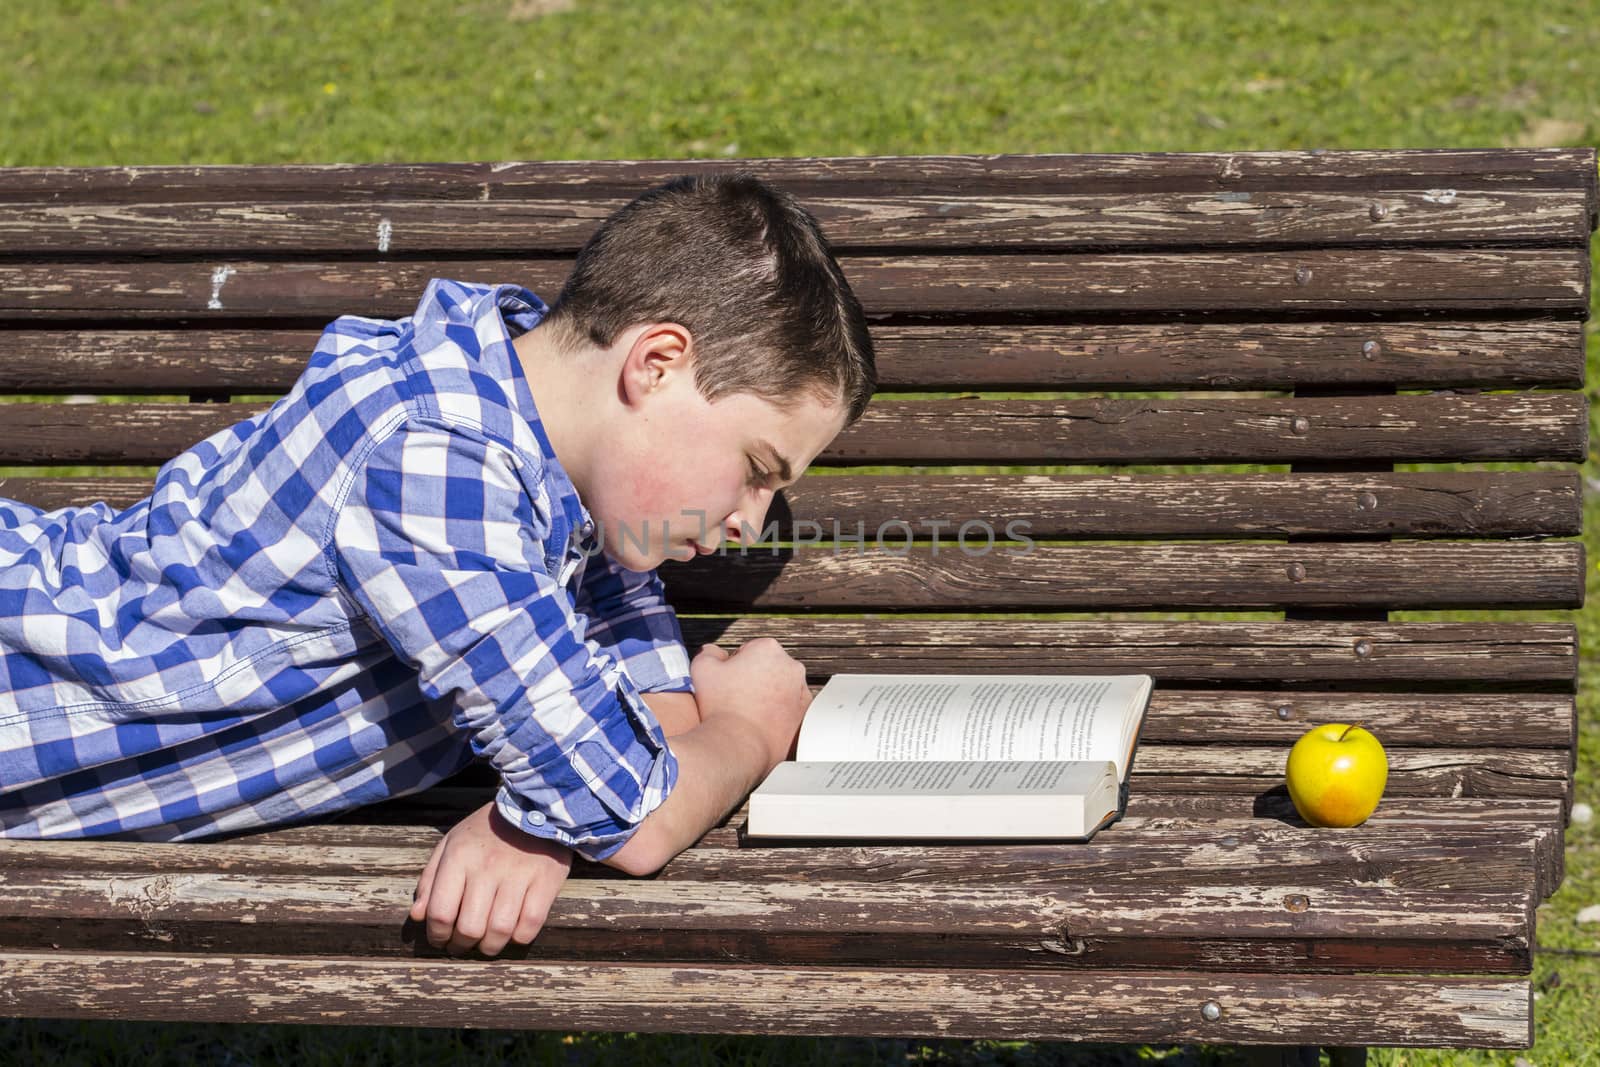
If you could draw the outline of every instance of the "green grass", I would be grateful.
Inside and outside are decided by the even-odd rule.
[[[0,165],[430,161],[948,153],[1184,151],[1591,144],[1600,143],[1600,80],[1592,75],[1600,28],[1591,0],[1522,4],[1503,0],[1259,3],[979,3],[962,0],[674,5],[575,0],[570,10],[536,16],[531,0],[288,3],[234,0],[10,0],[0,29]],[[0,1020],[0,1063],[371,1063],[836,1064],[1233,1063],[1231,1051],[1047,1044],[477,1033],[450,1030],[58,1022]],[[1575,923],[1579,907],[1600,901],[1600,831],[1592,824],[1568,829],[1566,883],[1540,910],[1535,1049],[1519,1054],[1537,1065],[1599,1062],[1600,928]],[[1593,773],[1600,749],[1600,620],[1589,612],[1395,613],[1395,619],[1510,618],[1576,622],[1584,654],[1578,799],[1600,806]],[[1518,1053],[1376,1050],[1374,1064],[1511,1064]],[[1584,507],[1591,605],[1600,591],[1600,496],[1591,491]],[[1600,398],[1600,335],[1589,325],[1589,395]],[[1600,404],[1591,399],[1592,439],[1600,444]],[[1600,485],[1595,453],[1582,468],[1592,487]]]

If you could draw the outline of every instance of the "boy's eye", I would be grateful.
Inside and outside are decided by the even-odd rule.
[[[753,461],[750,463],[751,479],[753,483],[764,484],[769,476],[767,472],[761,468]]]

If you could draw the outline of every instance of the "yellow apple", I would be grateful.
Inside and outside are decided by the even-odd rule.
[[[1315,727],[1302,736],[1291,749],[1286,766],[1287,787],[1294,806],[1304,820],[1316,827],[1353,827],[1365,821],[1377,807],[1387,781],[1388,766],[1385,752],[1377,738],[1359,725],[1332,723]]]

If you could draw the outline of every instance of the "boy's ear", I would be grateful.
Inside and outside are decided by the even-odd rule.
[[[688,373],[693,355],[693,338],[688,328],[676,323],[665,322],[651,324],[624,332],[623,341],[628,347],[622,364],[620,385],[627,402],[638,402],[666,384],[671,375]]]

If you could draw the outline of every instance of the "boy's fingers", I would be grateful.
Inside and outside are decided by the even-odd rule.
[[[528,944],[536,937],[547,920],[554,899],[559,891],[560,885],[565,879],[563,875],[552,888],[540,879],[536,879],[528,888],[522,902],[520,915],[511,940],[521,944]]]
[[[426,912],[426,930],[429,943],[435,947],[444,947],[450,939],[455,928],[465,883],[465,870],[456,862],[442,862],[436,872],[429,893],[429,902]]]
[[[706,644],[700,648],[699,655],[706,655],[715,660],[727,660],[730,655],[727,651],[714,644]]]
[[[409,914],[410,918],[420,922],[426,915],[430,891],[438,865],[439,859],[445,842],[442,838],[435,846],[418,880],[418,884],[413,894],[413,901]]]
[[[489,911],[485,932],[478,944],[478,950],[485,955],[493,956],[499,953],[512,938],[518,925],[526,888],[520,881],[513,880],[502,883],[499,887]]]
[[[493,877],[479,876],[467,882],[454,923],[454,931],[445,947],[452,954],[463,954],[478,944],[487,931],[489,915],[498,881]]]

